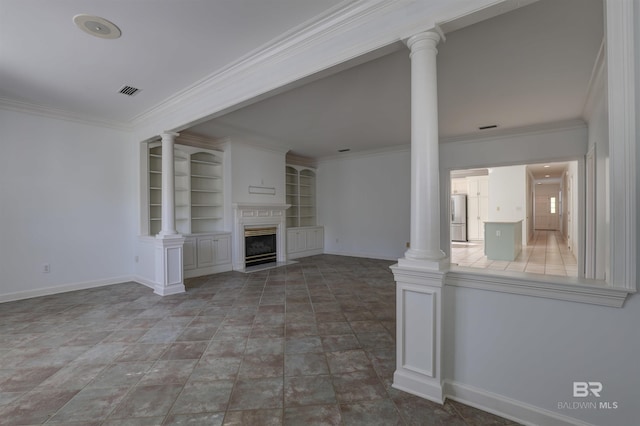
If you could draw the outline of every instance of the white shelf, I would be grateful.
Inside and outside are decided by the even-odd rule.
[[[222,231],[223,221],[223,196],[222,158],[219,152],[176,144],[174,151],[174,163],[176,223],[176,230],[183,235]],[[162,187],[160,179],[162,175],[161,166],[161,145],[155,143],[150,145],[148,153],[149,163],[149,234],[154,235],[160,231],[161,214],[160,210],[162,206],[160,194]]]
[[[315,198],[315,171],[305,167],[287,165],[285,172],[287,177],[286,188],[286,195],[287,203],[292,205],[287,212],[287,227],[291,227],[310,226],[315,225]]]
[[[220,165],[223,164],[219,161],[212,161],[196,160],[192,159],[190,163],[199,164],[216,165]]]

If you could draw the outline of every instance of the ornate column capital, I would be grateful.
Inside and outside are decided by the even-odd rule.
[[[433,50],[437,53],[436,47],[439,42],[445,40],[445,37],[439,27],[435,27],[434,29],[418,33],[408,38],[404,41],[407,46],[410,50],[412,54],[413,53],[420,50],[429,49]]]
[[[179,136],[179,133],[169,131],[165,131],[160,134],[162,141],[169,140],[173,141],[175,138]]]

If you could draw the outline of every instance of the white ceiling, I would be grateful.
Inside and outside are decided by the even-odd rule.
[[[125,124],[207,76],[291,31],[353,1],[329,0],[300,1],[286,0],[154,0],[152,4],[141,1],[72,0],[0,0],[0,102],[16,102],[70,112],[78,116]],[[439,45],[438,65],[440,136],[476,133],[479,125],[498,124],[502,129],[581,117],[590,76],[603,34],[602,0],[541,0],[523,8],[447,34],[447,41]],[[366,150],[409,143],[410,67],[407,48],[399,43],[372,55],[377,58],[325,78],[321,78],[197,126],[189,130],[213,137],[233,136],[280,145],[300,155],[322,157],[336,154],[337,149]],[[123,32],[118,40],[97,39],[77,29],[72,22],[73,15],[82,13],[97,15],[116,23]],[[131,98],[117,92],[124,84],[143,89]]]
[[[504,129],[581,118],[590,78],[603,37],[602,0],[541,0],[530,5],[447,34],[447,41],[438,46],[439,131],[442,137],[479,133],[478,126],[495,124]],[[336,155],[339,149],[350,148],[352,152],[410,143],[410,62],[407,48],[398,43],[393,53],[267,99],[192,128],[193,132],[214,137],[230,136],[258,140],[265,139],[289,148],[298,155],[320,157]]]
[[[72,0],[0,0],[0,97],[75,113],[82,116],[106,121],[127,122],[173,95],[329,9],[353,1],[333,0],[295,1],[287,0],[162,0],[142,1]],[[122,37],[114,40],[96,38],[79,30],[71,20],[78,14],[97,15],[114,23],[122,30]],[[123,84],[143,89],[140,93],[130,98],[118,93]]]

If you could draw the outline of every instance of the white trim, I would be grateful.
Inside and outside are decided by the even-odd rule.
[[[451,399],[470,406],[525,425],[566,426],[572,425],[579,426],[595,426],[591,424],[584,422],[572,417],[567,416],[496,394],[479,388],[449,380],[445,380],[444,387],[445,398]]]
[[[329,251],[325,250],[323,254],[330,255],[361,258],[380,260],[393,261],[397,263],[398,257],[385,256],[379,254],[375,254],[362,252],[340,251]]]
[[[555,276],[496,271],[492,271],[489,273],[485,270],[472,271],[468,268],[452,266],[445,278],[446,285],[538,297],[613,307],[622,307],[629,292],[625,289],[605,285],[600,281]]]
[[[635,87],[634,16],[634,2],[630,0],[606,0],[607,73],[609,122],[610,188],[610,205],[616,207],[610,209],[610,273],[609,282],[616,287],[624,288],[631,292],[636,291],[636,248],[637,228],[635,211],[636,207],[636,134]]]
[[[184,271],[184,278],[186,279],[215,274],[231,271],[233,270],[232,263],[231,262],[227,263],[204,268],[200,268],[187,270]]]
[[[131,280],[133,281],[140,284],[145,286],[153,290],[155,290],[155,288],[157,284],[153,281],[138,275]]]
[[[554,133],[561,131],[587,127],[586,123],[581,119],[574,119],[555,122],[550,122],[527,126],[492,130],[487,131],[480,133],[476,133],[446,137],[440,137],[440,143],[473,143],[511,138],[518,136],[525,136]]]
[[[359,159],[384,155],[388,153],[403,152],[410,152],[411,148],[410,143],[395,145],[361,151],[357,151],[321,157],[316,160],[319,167],[323,162],[332,162],[338,160]]]
[[[0,109],[19,112],[54,119],[73,122],[91,126],[95,126],[123,131],[130,131],[134,128],[127,123],[115,121],[98,119],[81,115],[71,111],[63,110],[42,105],[36,104],[0,97]]]
[[[130,276],[121,276],[118,277],[82,282],[66,284],[38,289],[17,292],[0,295],[0,303],[15,301],[67,292],[88,289],[129,282],[134,282],[138,283],[138,277]]]
[[[133,119],[132,123],[136,128],[137,138],[143,140],[156,134],[159,127],[180,130],[250,104],[282,91],[307,79],[312,79],[332,68],[395,43],[415,33],[433,28],[437,21],[446,21],[501,2],[496,0],[453,1],[440,3],[406,1],[370,0],[344,4],[302,27],[298,28],[262,48],[255,50],[231,65],[210,75]]]
[[[287,258],[288,260],[295,259],[312,256],[318,255],[325,254],[323,249],[321,248],[317,249],[301,251],[292,253],[287,253]]]

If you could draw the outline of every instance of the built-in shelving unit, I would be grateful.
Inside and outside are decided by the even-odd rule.
[[[287,228],[297,227],[316,226],[316,221],[315,181],[316,176],[315,171],[309,168],[297,166],[286,166],[286,202],[292,206],[287,211]]]
[[[154,235],[160,232],[161,228],[162,178],[162,165],[161,146],[157,146],[149,149],[149,234]]]
[[[222,158],[214,154],[205,152],[198,152],[191,155],[190,163],[191,167],[190,181],[191,185],[191,233],[196,233],[209,232],[222,229],[221,224],[223,217]]]
[[[316,225],[316,194],[315,190],[316,180],[315,170],[307,167],[294,165],[287,165],[285,170],[286,180],[286,202],[292,206],[287,209],[287,257],[292,259],[324,253],[324,228]]]
[[[222,231],[224,226],[222,157],[221,153],[184,146],[177,146],[174,151],[175,209],[176,230],[181,234],[186,235],[216,232]],[[151,146],[149,150],[149,234],[154,235],[161,231],[162,207],[162,163],[161,146]]]

